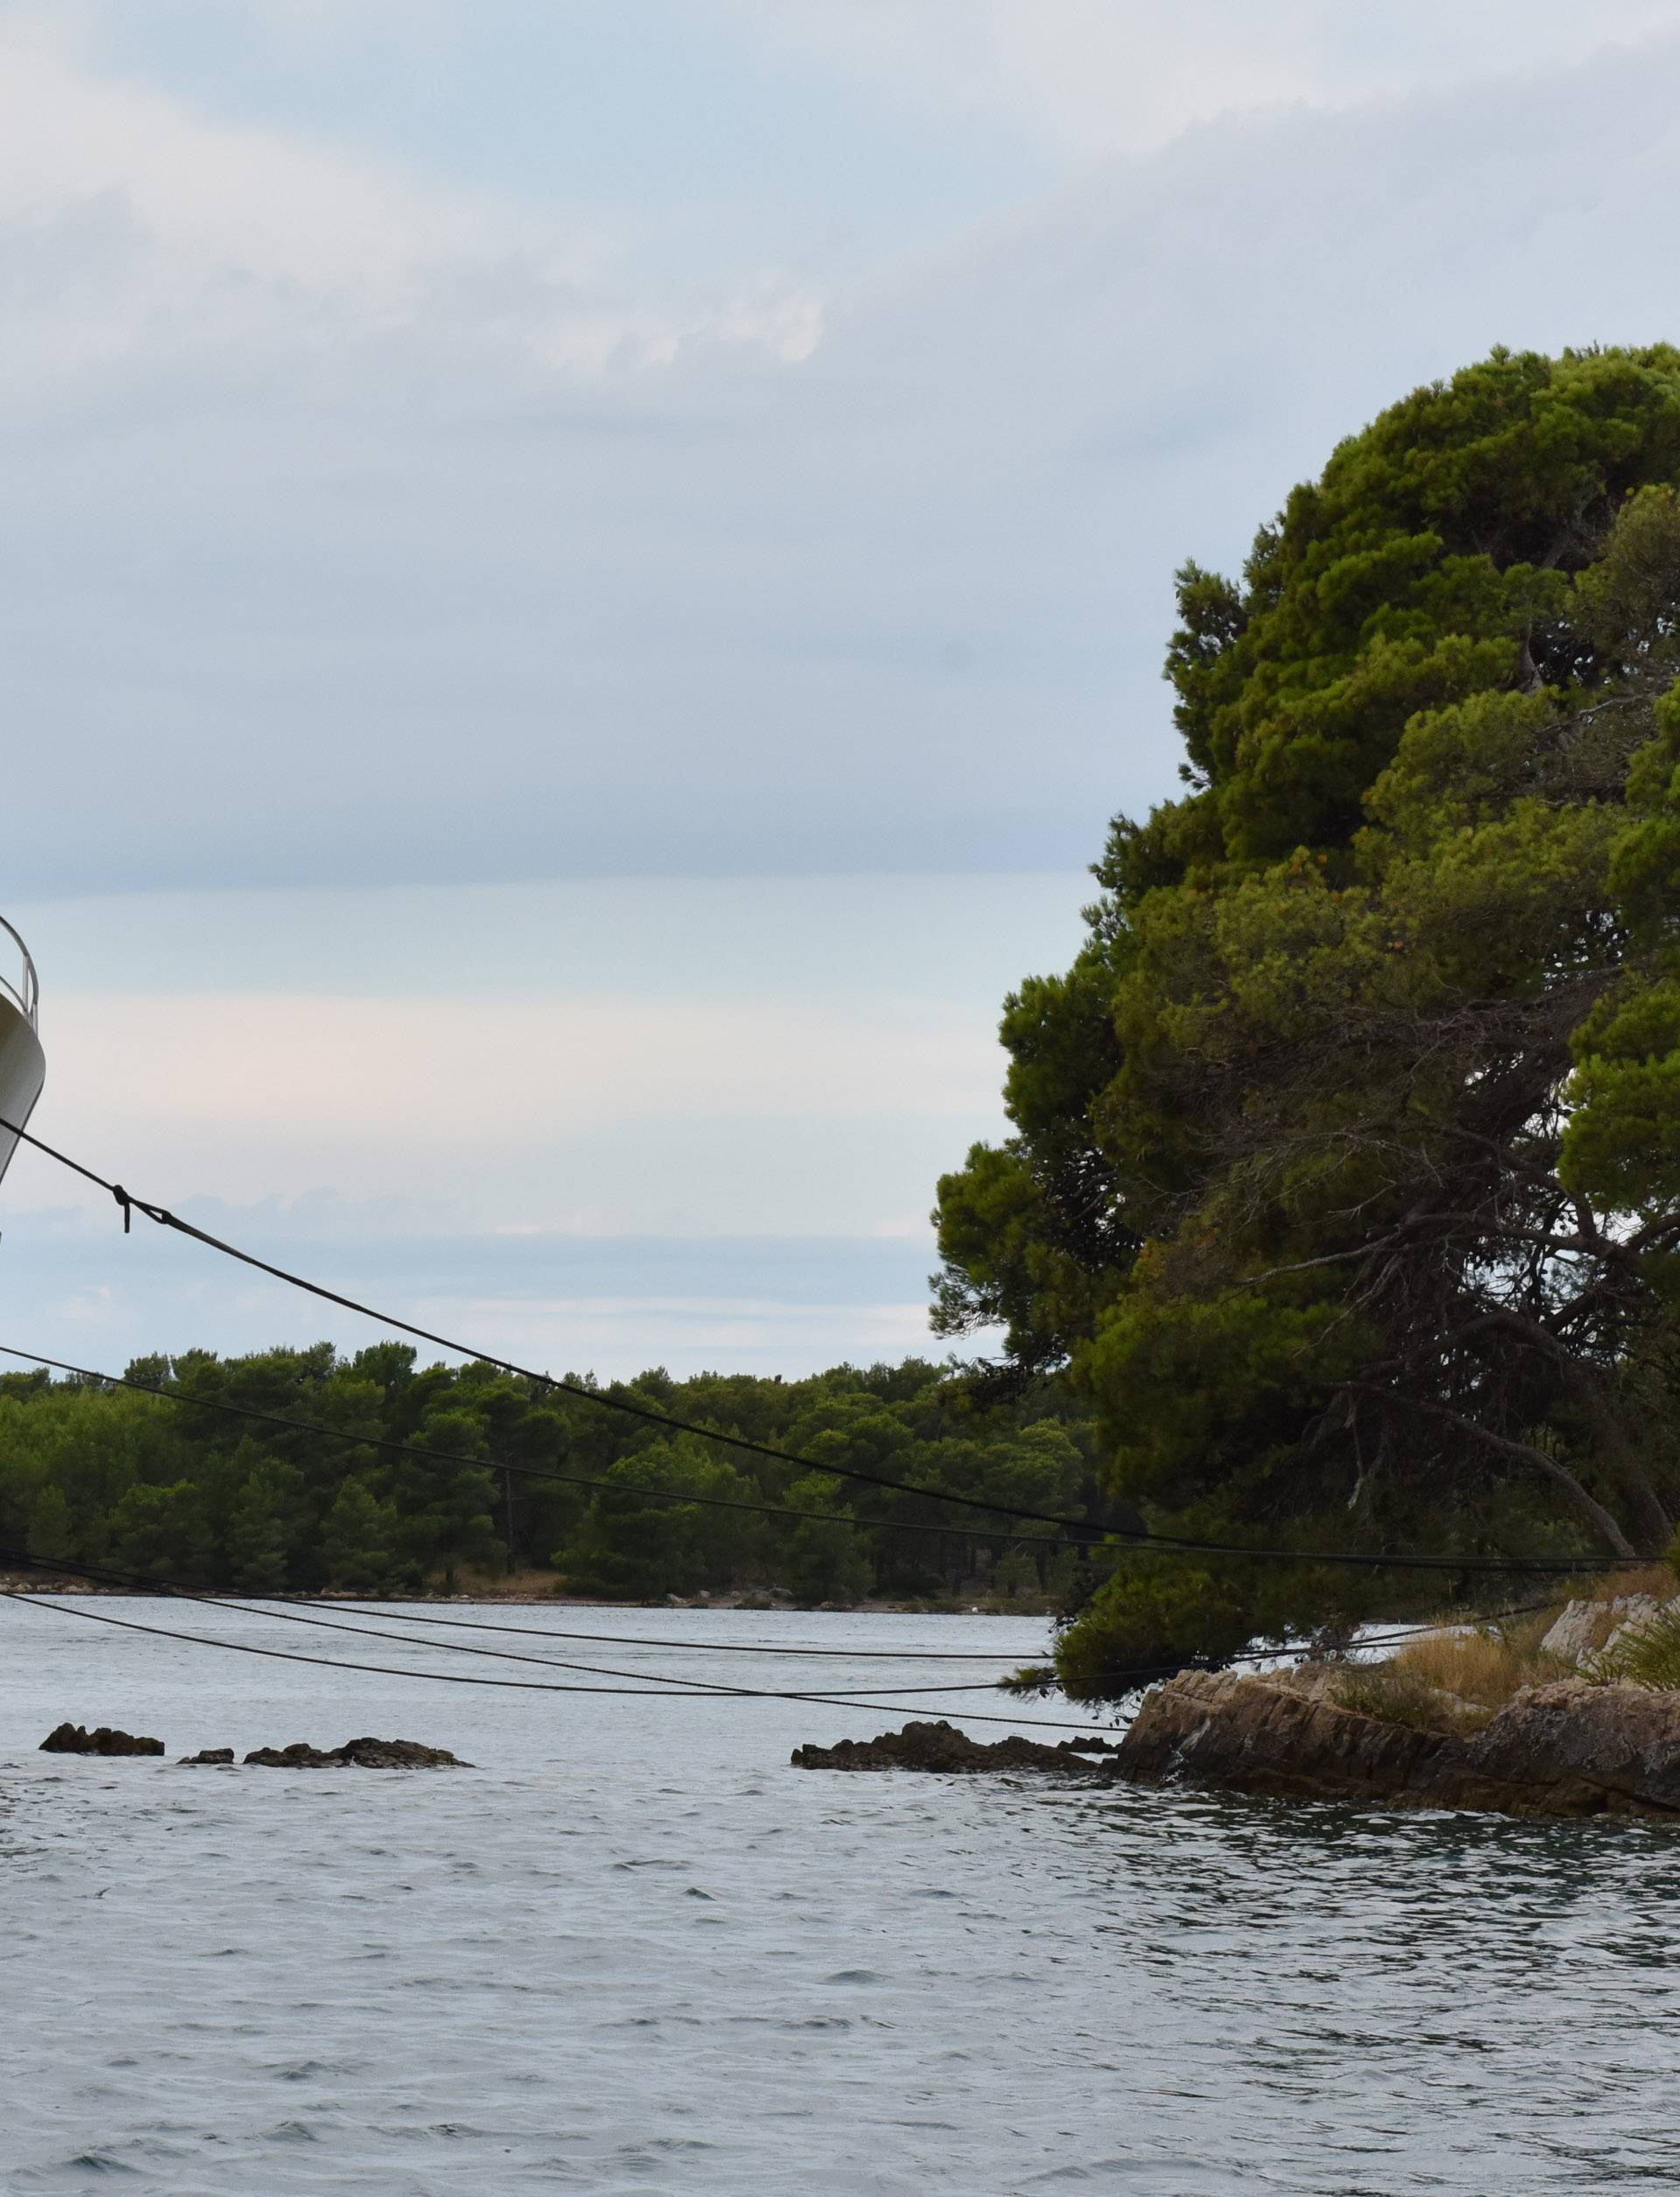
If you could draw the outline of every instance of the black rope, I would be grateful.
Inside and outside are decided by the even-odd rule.
[[[945,1490],[931,1489],[890,1476],[816,1459],[695,1422],[475,1349],[462,1342],[386,1312],[271,1263],[197,1228],[163,1207],[137,1197],[0,1116],[0,1129],[10,1130],[26,1144],[113,1195],[127,1214],[136,1209],[159,1226],[178,1233],[274,1279],[459,1356],[675,1432],[689,1433],[773,1461],[924,1499],[948,1501],[998,1516],[1054,1526],[1086,1540],[1100,1540],[1109,1529],[1088,1522]]]
[[[789,1646],[736,1647],[729,1643],[597,1634],[533,1626],[516,1626],[421,1613],[399,1604],[392,1608],[387,1597],[381,1613],[400,1617],[402,1623],[540,1637],[713,1651],[738,1655],[854,1656],[870,1655],[889,1660],[1024,1661],[1023,1650],[1005,1655],[997,1651],[985,1655],[953,1651],[854,1650]],[[1370,1635],[1354,1642],[1362,1648],[1441,1630],[1449,1620],[1432,1620]],[[1475,1619],[1475,1624],[1488,1624],[1556,1606],[1543,1601],[1505,1608]],[[1235,1654],[1225,1662],[1264,1661],[1298,1650],[1287,1647]],[[1105,1673],[1108,1677],[1160,1675],[1156,1671]],[[312,1600],[309,1606],[340,1606]]]
[[[668,1686],[708,1696],[818,1701],[833,1698],[809,1693],[747,1688],[661,1672],[649,1673],[452,1641],[430,1642],[376,1626],[354,1624],[270,1606],[263,1598],[221,1596],[201,1593],[175,1582],[139,1580],[135,1575],[0,1551],[1,1562],[131,1586],[146,1586],[165,1597],[296,1625],[392,1641],[435,1652],[477,1656],[605,1676],[643,1681],[650,1686]],[[872,1691],[905,1696],[997,1690],[997,1680],[965,1683],[875,1688]]]
[[[138,1198],[1,1116],[0,1123],[33,1148],[119,1199],[126,1215],[130,1207],[153,1221],[272,1278],[451,1353],[671,1431],[687,1433],[784,1465],[928,1500],[950,1502],[998,1516],[1057,1527],[1065,1539],[1082,1547],[1106,1539],[1185,1552],[1303,1565],[1558,1577],[1578,1572],[1644,1567],[1650,1559],[1639,1557],[1578,1558],[1564,1562],[1304,1550],[1233,1544],[1159,1533],[1146,1528],[1110,1527],[948,1490],[930,1489],[886,1475],[829,1463],[686,1419],[585,1385],[541,1373],[399,1318],[291,1272],[197,1228],[163,1207]]]
[[[519,1635],[727,1654],[740,1656],[786,1656],[904,1661],[1020,1662],[1025,1652],[830,1648],[802,1644],[737,1644],[725,1641],[602,1634],[567,1628],[509,1625],[418,1613],[388,1596],[374,1599],[381,1613],[400,1616],[404,1623],[479,1631],[502,1632]],[[1011,1613],[993,1611],[986,1614],[1006,1617]],[[324,1606],[312,1599],[311,1606]]]
[[[327,1628],[397,1640],[407,1645],[434,1648],[438,1651],[504,1656],[510,1660],[615,1676],[640,1676],[643,1674],[550,1657],[536,1657],[451,1642],[431,1643],[377,1628],[303,1618],[273,1607],[266,1598],[199,1595],[172,1587],[171,1593],[213,1606],[229,1606],[262,1616],[285,1617],[289,1621],[325,1625]],[[1159,1676],[1171,1676],[1186,1669],[1217,1669],[1230,1664],[1272,1662],[1296,1652],[1285,1647],[1239,1651],[1216,1663],[1202,1661],[1100,1672],[1105,1683],[1131,1685]],[[667,1673],[649,1673],[648,1680],[718,1694],[755,1698],[825,1700],[830,1697],[719,1685]],[[872,1688],[872,1691],[895,1697],[999,1690],[1004,1682],[993,1680],[967,1683]],[[1449,1629],[1436,1620],[1373,1634],[1350,1643],[1359,1648],[1383,1646]],[[1476,1623],[1488,1624],[1549,1606],[1529,1605],[1491,1613]],[[486,1625],[472,1628],[519,1634],[527,1630],[536,1634],[539,1629]],[[403,1614],[401,1621],[451,1623]],[[1005,1660],[1019,1662],[1018,1655]]]
[[[192,1634],[70,1606],[61,1596],[44,1599],[16,1588],[0,1588],[0,1597],[32,1606],[137,1632],[226,1651],[384,1676],[395,1676],[444,1683],[558,1693],[612,1695],[642,1699],[695,1700],[717,1697],[716,1692],[662,1692],[652,1686],[591,1686],[559,1682],[493,1678],[474,1674],[430,1671],[319,1656]],[[902,1704],[808,1694],[766,1694],[746,1697],[771,1698],[901,1715]],[[1007,1725],[1016,1731],[1040,1729],[1086,1731],[1089,1725],[998,1716],[956,1709],[952,1713],[964,1721]]]
[[[723,1685],[667,1673],[647,1674],[543,1656],[531,1656],[452,1642],[431,1643],[379,1627],[309,1617],[274,1606],[274,1598],[218,1594],[154,1576],[149,1578],[69,1559],[47,1559],[0,1548],[0,1562],[62,1576],[115,1584],[139,1593],[364,1636],[394,1640],[401,1644],[584,1672],[591,1675],[640,1679],[649,1688],[664,1685],[715,1697],[827,1702],[831,1705],[886,1707],[884,1703],[858,1703],[829,1696]],[[1284,1645],[1236,1652],[1216,1662],[1208,1659],[1110,1670],[1100,1675],[1120,1692],[1189,1669],[1211,1671],[1237,1664],[1275,1662],[1302,1650]],[[401,1621],[528,1636],[609,1641],[614,1636],[546,1633],[543,1628],[434,1618],[401,1610]],[[1451,1621],[1436,1619],[1373,1634],[1350,1644],[1363,1650],[1452,1629]],[[970,1684],[877,1688],[872,1690],[896,1697],[997,1690],[1001,1681]],[[1473,1620],[1480,1627],[1550,1607],[1541,1603],[1506,1607]],[[649,1640],[639,1644],[676,1648],[685,1643]],[[310,1601],[311,1609],[343,1606]],[[892,1657],[893,1650],[858,1651]],[[704,1643],[709,1647],[727,1648],[727,1643]],[[848,1650],[819,1651],[844,1656]]]

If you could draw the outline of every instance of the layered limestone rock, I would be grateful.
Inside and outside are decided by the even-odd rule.
[[[1260,1677],[1193,1671],[1147,1694],[1113,1767],[1127,1781],[1203,1786],[1252,1795],[1357,1802],[1390,1806],[1488,1809],[1521,1815],[1680,1816],[1680,1696],[1626,1685],[1595,1686],[1578,1678],[1522,1690],[1475,1734],[1440,1732],[1394,1724]]]
[[[1672,1620],[1680,1614],[1680,1596],[1662,1602],[1648,1594],[1628,1598],[1629,1606],[1607,1635],[1601,1654],[1606,1659],[1614,1659],[1618,1651],[1634,1642],[1659,1620]]]
[[[1602,1655],[1608,1655],[1660,1616],[1680,1613],[1680,1597],[1665,1602],[1647,1592],[1602,1600],[1571,1600],[1540,1641],[1543,1651],[1579,1669]]]
[[[796,1748],[791,1760],[799,1768],[968,1774],[1004,1771],[1046,1771],[1149,1785],[1190,1785],[1267,1797],[1564,1816],[1627,1816],[1680,1818],[1680,1694],[1573,1677],[1522,1690],[1494,1715],[1443,1696],[1437,1704],[1444,1728],[1424,1728],[1340,1704],[1327,1690],[1337,1673],[1327,1669],[1252,1677],[1228,1672],[1187,1671],[1149,1692],[1118,1746],[1096,1734],[1048,1745],[1017,1735],[982,1744],[948,1722],[915,1722],[873,1739]]]

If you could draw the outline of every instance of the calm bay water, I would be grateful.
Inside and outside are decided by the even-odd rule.
[[[1,2187],[21,2194],[110,2189],[172,2197],[437,2197],[532,2191],[827,2194],[1114,2191],[1157,2197],[1242,2191],[1348,2197],[1680,2189],[1680,1832],[1300,1809],[1049,1784],[793,1772],[792,1745],[882,1729],[885,1714],[796,1703],[503,1693],[221,1655],[0,1602],[0,1891],[4,1997]],[[1041,1626],[990,1618],[531,1610],[459,1613],[679,1640],[1040,1651]],[[42,1756],[38,1740],[64,1716],[158,1734],[177,1753],[379,1732],[448,1745],[478,1767],[452,1774],[232,1772]],[[864,1691],[970,1675],[910,1662],[804,1663],[543,1641],[537,1652],[750,1685]],[[469,1669],[470,1664],[233,1614],[102,1600],[82,1606],[298,1651]]]

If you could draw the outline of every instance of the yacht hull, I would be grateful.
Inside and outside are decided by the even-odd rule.
[[[45,1056],[38,1037],[28,1019],[7,996],[0,993],[0,1120],[19,1128],[26,1126],[45,1081]],[[11,1129],[0,1129],[0,1177],[4,1177],[18,1141]]]

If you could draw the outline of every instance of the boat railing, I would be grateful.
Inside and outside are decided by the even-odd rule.
[[[16,947],[19,959],[17,981],[0,970],[0,989],[17,1004],[32,1030],[37,1029],[38,1018],[38,982],[35,966],[24,941],[11,924],[0,916],[0,927]]]

